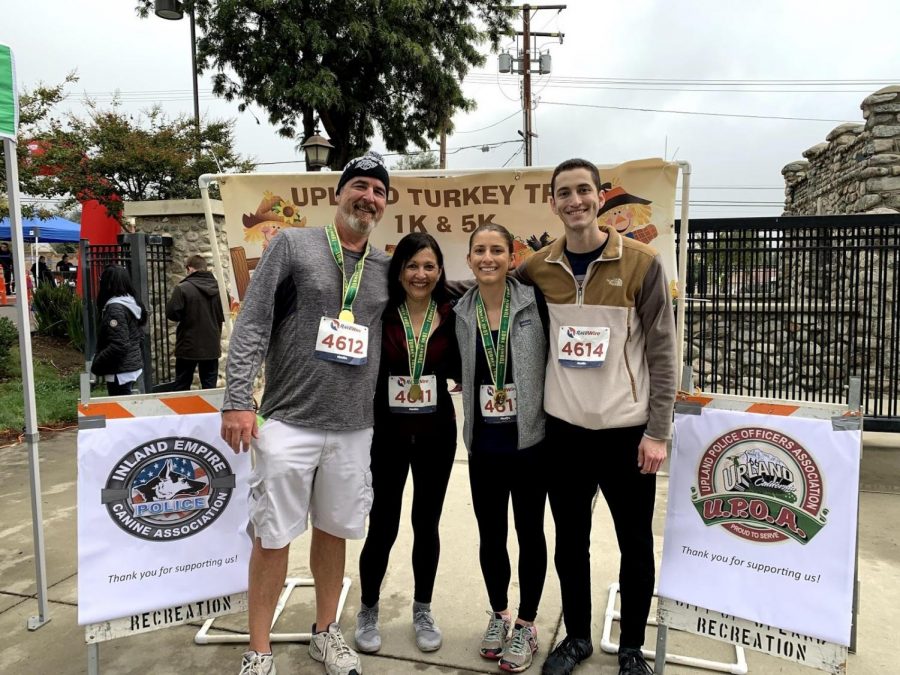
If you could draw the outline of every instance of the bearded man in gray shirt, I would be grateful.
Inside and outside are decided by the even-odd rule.
[[[286,228],[271,241],[253,275],[230,340],[222,418],[222,437],[237,453],[253,447],[256,459],[250,482],[250,519],[254,540],[249,569],[249,651],[243,655],[241,675],[276,675],[269,637],[276,604],[285,580],[290,542],[312,525],[310,568],[315,581],[316,617],[309,649],[312,658],[323,663],[328,675],[361,675],[359,657],[346,643],[335,618],[344,574],[346,540],[365,537],[365,520],[373,500],[369,467],[373,420],[373,401],[381,349],[381,316],[387,302],[388,255],[368,245],[368,236],[384,215],[390,178],[380,155],[371,152],[346,164],[337,186],[338,203],[333,223],[322,229]],[[251,385],[265,359],[266,384],[257,419]]]

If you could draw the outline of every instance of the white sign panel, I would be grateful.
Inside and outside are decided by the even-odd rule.
[[[849,645],[858,493],[860,431],[834,430],[830,421],[711,409],[704,409],[701,414],[676,414],[667,517],[659,589],[661,596],[847,646]]]
[[[843,675],[846,671],[848,648],[825,641],[742,619],[688,604],[661,597],[658,601],[658,621],[673,629],[685,631],[766,654],[838,675]]]
[[[79,430],[78,437],[78,574],[79,624],[95,623],[245,591],[251,542],[246,530],[248,519],[247,499],[250,462],[247,452],[237,456],[219,437],[221,417],[216,413],[109,419],[104,428]]]

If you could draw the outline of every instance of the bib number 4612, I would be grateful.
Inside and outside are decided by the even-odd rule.
[[[329,348],[337,350],[341,352],[360,355],[365,354],[363,350],[364,344],[362,340],[342,335],[338,335],[328,334],[322,339],[321,344]]]

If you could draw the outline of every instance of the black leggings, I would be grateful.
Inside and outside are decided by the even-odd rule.
[[[413,600],[423,603],[431,602],[440,553],[439,523],[456,449],[455,423],[442,433],[401,437],[377,433],[373,440],[371,464],[374,497],[369,519],[369,530],[359,559],[361,602],[370,608],[378,603],[382,584],[387,568],[391,549],[398,535],[403,493],[410,468],[413,475],[413,494],[411,520],[414,537],[412,560],[415,587]]]
[[[546,498],[546,466],[544,444],[540,443],[529,448],[509,453],[473,453],[469,458],[469,470],[474,512],[478,523],[480,543],[480,563],[492,610],[496,612],[509,608],[508,591],[511,578],[511,567],[507,546],[509,501],[511,495],[515,527],[519,548],[518,575],[520,590],[520,601],[518,617],[526,621],[535,621],[545,581],[547,564],[547,551],[543,526]]]
[[[590,640],[591,610],[590,542],[592,519],[591,504],[599,485],[611,513],[621,556],[619,575],[621,599],[621,647],[637,648],[643,645],[655,579],[652,521],[655,501],[656,474],[641,474],[637,464],[637,449],[643,434],[644,426],[591,431],[548,416],[547,439],[555,450],[548,494],[556,528],[555,563],[560,582],[564,619],[568,636]]]

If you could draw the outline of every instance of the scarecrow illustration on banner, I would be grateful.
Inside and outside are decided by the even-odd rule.
[[[605,202],[598,212],[598,223],[611,226],[621,234],[647,244],[657,237],[659,233],[655,225],[651,224],[652,212],[651,201],[629,193],[620,186],[614,186],[610,183],[605,183],[600,186]]]
[[[251,243],[259,243],[264,251],[274,236],[282,229],[286,227],[305,227],[307,220],[306,216],[301,216],[297,205],[266,190],[255,213],[242,215],[242,220],[244,227],[244,240]]]

